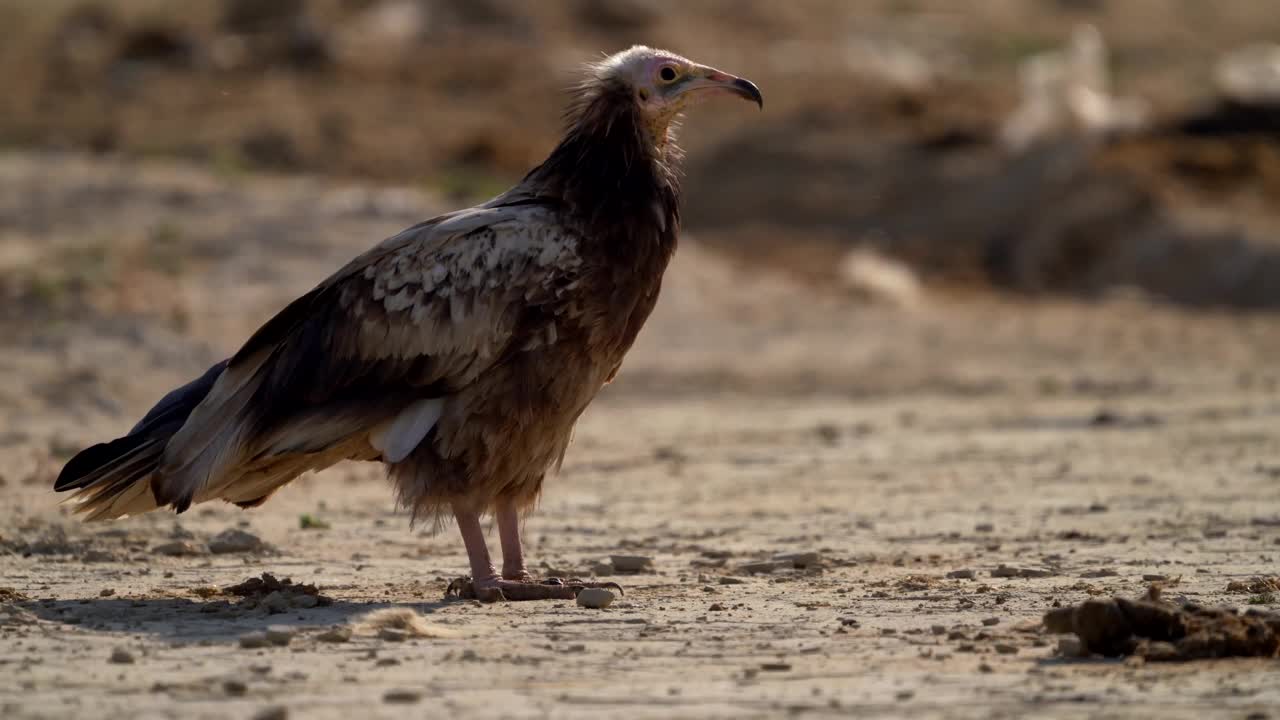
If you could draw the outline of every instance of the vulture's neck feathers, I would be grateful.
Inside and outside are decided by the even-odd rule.
[[[521,185],[522,193],[540,197],[552,197],[565,204],[571,215],[584,224],[589,235],[608,243],[658,242],[673,245],[679,220],[678,162],[681,156],[669,126],[655,127],[645,122],[629,88],[618,79],[593,79],[581,89],[567,115],[569,125],[562,140],[543,163],[530,172]]]

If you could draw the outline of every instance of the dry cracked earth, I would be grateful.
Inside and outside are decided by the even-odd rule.
[[[299,480],[256,511],[207,504],[181,516],[159,513],[106,525],[79,525],[49,488],[60,462],[82,445],[123,432],[161,393],[225,355],[275,310],[377,239],[444,208],[428,194],[309,180],[230,179],[183,167],[90,161],[76,156],[0,155],[0,402],[0,715],[11,718],[132,717],[726,717],[1274,717],[1280,701],[1275,660],[1238,659],[1181,663],[1066,657],[1040,623],[1046,610],[1093,597],[1140,596],[1154,582],[1174,601],[1276,609],[1268,585],[1280,556],[1279,326],[1270,316],[1176,311],[1125,296],[1087,303],[929,293],[909,305],[855,297],[794,282],[766,268],[722,260],[689,237],[672,268],[661,304],[619,378],[585,414],[565,465],[525,528],[538,572],[617,580],[627,591],[605,610],[558,602],[482,604],[443,597],[446,585],[466,564],[453,528],[411,527],[375,467],[345,466]],[[268,572],[267,586],[232,587]]]

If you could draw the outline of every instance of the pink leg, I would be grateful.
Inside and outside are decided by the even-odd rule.
[[[455,507],[454,514],[467,553],[473,580],[478,586],[489,581],[498,581],[498,576],[491,561],[480,520],[479,514],[471,510],[465,510]]]
[[[500,502],[495,513],[503,556],[503,566],[502,575],[503,579],[531,582],[533,578],[527,571],[524,561],[520,533],[520,521],[519,514],[514,504],[507,502]]]
[[[504,556],[503,578],[496,573],[486,544],[479,514],[473,510],[454,507],[454,513],[467,553],[472,577],[453,581],[445,594],[472,597],[487,602],[506,600],[574,599],[584,587],[609,587],[622,591],[616,583],[587,583],[571,580],[568,584],[558,581],[534,582],[525,570],[519,536],[519,519],[514,507],[504,504],[496,513]]]

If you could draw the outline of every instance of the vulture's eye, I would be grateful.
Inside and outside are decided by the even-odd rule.
[[[678,74],[676,70],[673,66],[668,65],[662,67],[659,72],[659,77],[662,82],[667,83],[673,82],[677,78]]]

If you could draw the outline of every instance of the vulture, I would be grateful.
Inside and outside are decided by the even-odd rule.
[[[764,103],[754,83],[662,50],[636,46],[591,65],[573,95],[563,136],[547,158],[513,188],[481,205],[438,216],[402,231],[360,255],[266,322],[230,357],[164,397],[125,436],[84,449],[65,465],[54,485],[87,520],[116,519],[168,506],[180,514],[193,504],[218,499],[246,508],[258,506],[298,475],[348,460],[383,463],[399,500],[415,520],[456,521],[469,559],[468,589],[482,599],[571,599],[590,582],[534,579],[526,569],[519,524],[539,497],[545,476],[563,460],[575,423],[592,399],[615,375],[657,300],[662,278],[676,247],[680,222],[679,151],[673,136],[676,120],[691,103],[718,94]],[[497,527],[502,553],[501,573],[492,565],[481,522],[489,515]]]

